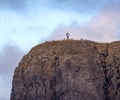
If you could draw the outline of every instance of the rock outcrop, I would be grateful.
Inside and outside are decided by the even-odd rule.
[[[63,41],[59,41],[47,42],[39,45],[33,48],[32,49],[28,54],[24,56],[18,67],[15,69],[12,86],[11,100],[120,100],[120,42],[104,43],[98,43],[90,41],[69,40],[65,40]]]

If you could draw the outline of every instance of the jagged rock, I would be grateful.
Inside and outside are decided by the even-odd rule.
[[[66,40],[62,41],[59,41],[47,42],[39,45],[33,48],[32,49],[28,54],[24,56],[18,67],[15,69],[12,86],[11,100],[120,100],[120,42],[104,43],[98,43],[90,41],[85,40],[81,41],[75,40]]]

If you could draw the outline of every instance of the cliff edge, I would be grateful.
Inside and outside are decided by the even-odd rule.
[[[78,41],[80,40],[65,40],[63,41],[57,41],[47,42],[36,46],[36,47],[32,48],[30,52],[26,55],[23,58],[19,64],[19,65],[15,70],[13,79],[11,96],[10,100],[120,100],[120,42],[104,43],[98,43],[90,41],[84,40]]]

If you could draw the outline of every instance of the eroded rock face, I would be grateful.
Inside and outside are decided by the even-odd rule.
[[[48,42],[37,46],[32,49],[28,54],[24,56],[18,67],[15,70],[15,74],[14,72],[12,91],[11,96],[11,100],[120,100],[120,42],[115,42],[108,44],[109,43],[104,44],[87,41],[67,40],[65,41],[58,41]]]

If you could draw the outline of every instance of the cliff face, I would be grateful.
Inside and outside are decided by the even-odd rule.
[[[68,40],[64,41],[58,41],[48,42],[37,46],[32,49],[28,54],[24,56],[18,67],[15,70],[12,87],[11,100],[120,100],[120,42],[113,42],[109,44],[107,43],[105,44],[92,42],[90,41],[83,41]]]

